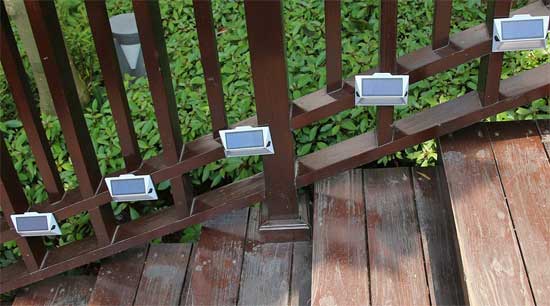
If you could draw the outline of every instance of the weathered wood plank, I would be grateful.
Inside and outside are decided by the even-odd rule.
[[[175,305],[179,303],[191,250],[191,244],[185,244],[175,243],[173,244],[154,244],[150,245],[149,252],[145,264],[137,295],[135,299],[134,305]]]
[[[259,222],[259,209],[256,207],[250,209],[250,219],[247,232],[247,237],[240,285],[238,305],[288,305],[290,287],[292,252],[293,243],[265,243],[261,240],[261,236],[258,232]]]
[[[539,120],[537,121],[537,125],[541,139],[542,142],[545,147],[547,154],[550,160],[550,119],[545,119],[547,120]]]
[[[206,223],[203,227],[192,264],[189,265],[190,281],[189,289],[182,296],[182,304],[187,305],[236,305],[238,299],[239,287],[244,250],[244,243],[247,229],[248,213],[248,207],[219,217]]]
[[[487,134],[483,125],[475,125],[441,139],[442,158],[450,194],[458,244],[465,281],[465,287],[470,305],[534,305],[533,300],[517,242],[514,237],[513,228]]]
[[[429,305],[429,294],[424,265],[422,246],[418,222],[415,209],[413,192],[409,168],[390,168],[388,169],[370,169],[364,171],[364,188],[366,207],[366,214],[371,290],[371,300],[373,305]]]
[[[550,302],[550,164],[538,133],[535,122],[516,121],[488,124],[489,132],[498,169],[513,223],[522,253],[529,279],[536,303],[540,305]]]
[[[464,305],[464,298],[462,289],[458,264],[459,264],[455,247],[454,227],[447,188],[444,181],[444,173],[435,168],[419,168],[413,170],[414,193],[422,240],[427,278],[430,291],[431,305]]]
[[[311,305],[311,285],[312,263],[312,243],[308,241],[306,242],[295,242],[293,248],[292,272],[291,279],[290,306],[302,306]]]
[[[365,211],[362,182],[363,183],[361,170],[352,170],[316,183],[315,188],[315,198],[313,243],[312,280],[311,292],[313,305],[369,305],[369,287],[366,238],[365,233]]]
[[[145,259],[147,254],[148,246],[137,247],[116,255],[102,262],[101,268],[98,274],[94,289],[89,301],[88,305],[92,306],[111,305],[116,305],[121,306],[128,305],[132,305],[137,292]]]
[[[71,305],[75,306],[82,305],[87,305],[89,299],[93,289],[96,277],[91,275],[80,275],[78,276],[60,276],[48,279],[23,289],[13,302],[12,306],[45,305]]]

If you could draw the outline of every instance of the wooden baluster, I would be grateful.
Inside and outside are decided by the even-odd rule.
[[[125,161],[126,170],[129,172],[138,168],[141,164],[142,160],[133,124],[118,60],[114,44],[106,6],[104,0],[86,0],[85,3],[88,17],[105,84],[109,101],[117,130],[122,153]]]
[[[133,5],[148,79],[158,124],[163,150],[163,157],[167,164],[174,164],[179,161],[183,148],[183,144],[179,122],[177,106],[171,79],[168,55],[165,44],[159,5],[157,0],[144,1],[134,0]],[[192,193],[190,179],[184,175],[170,180],[174,204],[179,207],[178,211],[184,215],[189,215],[192,199]]]
[[[449,43],[449,35],[451,22],[452,6],[452,0],[435,0],[433,27],[432,28],[432,49],[435,50],[447,46]]]
[[[32,151],[49,197],[49,202],[54,202],[60,199],[64,193],[64,189],[59,176],[40,117],[40,113],[36,106],[37,104],[35,100],[18,50],[17,45],[9,20],[5,7],[3,2],[0,2],[0,57],[4,72],[15,102],[19,117],[22,122]]]
[[[324,4],[325,6],[325,26],[326,38],[325,36],[326,44],[326,66],[327,92],[330,93],[342,89],[342,58],[341,35],[341,7],[340,0],[325,0]]]
[[[4,216],[11,228],[15,228],[10,218],[11,214],[20,214],[26,212],[29,206],[21,184],[18,178],[17,173],[14,167],[4,140],[4,134],[0,132],[0,203]],[[39,269],[46,253],[46,249],[42,242],[41,237],[30,237],[26,238],[22,237],[16,240],[26,267],[29,272],[35,271]]]
[[[79,184],[79,189],[83,197],[91,197],[95,194],[102,177],[93,146],[82,110],[69,63],[54,3],[53,1],[41,1],[25,0],[25,4],[44,70],[53,99],[56,112],[61,125],[64,136]],[[90,217],[97,240],[101,244],[110,244],[116,225],[110,204],[97,207],[89,210]]]
[[[482,105],[486,106],[495,103],[499,97],[499,88],[502,66],[504,52],[497,52],[486,55],[481,58],[477,88]],[[511,0],[488,0],[487,3],[486,26],[491,38],[493,34],[493,18],[499,18],[508,17],[511,6]]]
[[[211,0],[193,0],[194,13],[201,57],[201,61],[203,69],[207,96],[212,120],[212,129],[214,137],[218,137],[218,131],[227,128],[227,122],[224,104],[224,99],[219,60],[218,56],[216,36],[211,5]]]
[[[380,8],[381,12],[380,25],[379,52],[379,72],[396,73],[397,71],[397,62],[396,58],[397,44],[397,0],[380,0]],[[377,106],[377,120],[376,124],[378,145],[382,145],[392,141],[393,137],[393,128],[392,128],[394,108],[393,106]]]
[[[290,123],[290,103],[288,89],[283,26],[282,13],[282,5],[280,1],[262,1],[246,0],[245,5],[245,10],[251,61],[251,66],[257,110],[258,124],[269,126],[271,133],[275,154],[263,156],[266,197],[263,203],[263,211],[260,231],[268,225],[273,230],[294,227],[304,232],[310,227],[300,217],[295,182],[295,162],[294,141]]]

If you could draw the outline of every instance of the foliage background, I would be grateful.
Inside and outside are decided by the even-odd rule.
[[[189,141],[209,132],[211,128],[192,8],[191,0],[166,1],[160,2],[166,41],[184,141]],[[66,42],[77,68],[89,88],[92,98],[85,110],[85,115],[103,175],[124,167],[118,139],[106,94],[83,2],[79,0],[57,0],[56,3]],[[286,0],[284,4],[284,14],[290,96],[295,99],[323,87],[325,83],[325,54],[323,0]],[[250,65],[243,2],[215,0],[213,5],[227,114],[230,124],[249,117],[255,113],[254,96],[250,73]],[[349,77],[375,67],[378,61],[378,20],[379,12],[377,0],[357,1],[346,0],[342,5],[342,36],[344,77]],[[28,199],[32,204],[44,201],[47,197],[24,131],[18,117],[3,73],[0,68],[0,125]],[[395,108],[397,119],[455,98],[476,89],[479,59],[411,85],[408,106]],[[351,109],[294,132],[297,155],[304,155],[374,128],[375,108],[369,107]],[[144,158],[155,156],[161,151],[160,139],[146,78],[131,80],[128,76],[125,83],[140,148]],[[431,24],[433,17],[433,1],[409,1],[399,0],[398,54],[402,55],[430,44]],[[262,170],[261,160],[257,157],[221,160],[191,172],[195,190],[202,192],[229,182],[249,176]],[[67,151],[59,123],[55,117],[44,117],[43,121],[65,189],[74,189],[78,184]],[[378,160],[380,165],[415,164],[421,166],[433,165],[437,159],[436,146],[434,140]],[[485,4],[478,0],[453,1],[452,33],[458,32],[483,22],[485,18]],[[506,53],[502,74],[503,79],[550,61],[549,50],[541,50]],[[161,200],[151,203],[111,203],[119,221],[124,222],[169,205],[169,184],[164,182],[159,185]],[[84,238],[92,233],[87,214],[83,213],[62,222],[62,237],[46,241],[51,246],[62,245]],[[497,115],[493,120],[508,120],[542,118],[550,118],[549,98],[538,100],[524,107]],[[14,262],[19,255],[14,241],[0,245],[0,267]],[[196,239],[201,228],[197,226],[162,239],[173,241],[187,241]],[[114,15],[131,11],[130,0],[109,0],[109,14]],[[515,7],[524,6],[528,0],[514,2]],[[28,73],[31,68],[20,47]]]

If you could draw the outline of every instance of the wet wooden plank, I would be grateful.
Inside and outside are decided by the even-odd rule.
[[[312,257],[312,245],[311,241],[306,241],[302,242],[295,242],[293,247],[292,274],[291,279],[290,306],[305,306],[311,305],[311,291]]]
[[[312,283],[311,289],[312,305],[351,305],[368,304],[369,298],[369,286],[365,224],[365,208],[364,204],[362,172],[358,170],[352,170],[316,183],[315,188],[315,199],[313,236]]]
[[[414,193],[422,240],[422,244],[426,266],[426,272],[430,293],[431,305],[464,305],[464,298],[462,289],[458,264],[459,264],[455,247],[454,226],[447,187],[444,181],[444,174],[441,168],[418,168],[413,170]]]
[[[248,207],[226,214],[204,224],[194,257],[193,262],[189,267],[190,279],[189,288],[182,294],[182,304],[187,305],[236,305],[239,292],[239,284],[244,251],[244,245],[247,229]]]
[[[547,154],[550,159],[550,119],[545,119],[547,120],[539,120],[537,121],[537,125],[539,133],[541,136],[541,140],[542,142],[545,147]]]
[[[373,305],[429,305],[429,295],[424,265],[422,246],[418,222],[415,209],[414,198],[409,168],[389,168],[387,169],[373,169],[365,170],[363,179],[366,207],[366,214],[371,290],[371,300]]]
[[[22,289],[11,306],[45,305],[71,305],[75,306],[82,305],[87,305],[89,299],[93,289],[96,277],[92,275],[81,275],[77,276],[58,276],[35,284],[29,287]]]
[[[176,243],[172,244],[154,244],[150,245],[149,252],[145,264],[137,295],[135,299],[134,305],[174,305],[178,304],[182,291],[191,249],[191,244],[185,244]]]
[[[550,301],[550,165],[535,122],[517,121],[519,122],[505,122],[489,124],[488,128],[498,169],[521,250],[536,304],[542,305]]]
[[[264,243],[258,231],[259,223],[259,207],[254,207],[250,209],[250,219],[247,232],[247,237],[240,285],[238,305],[288,305],[289,297],[291,274],[292,249],[293,243]]]
[[[478,124],[454,133],[441,139],[442,158],[449,190],[457,239],[465,281],[465,287],[470,305],[533,305],[534,303],[516,239],[492,152],[489,139],[483,126]]]
[[[92,306],[109,305],[116,305],[121,306],[128,305],[132,305],[137,292],[148,248],[148,245],[131,249],[116,255],[102,262],[101,268],[98,274],[94,289],[89,301],[88,305]]]

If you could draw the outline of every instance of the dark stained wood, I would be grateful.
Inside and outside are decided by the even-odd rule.
[[[291,286],[289,306],[307,306],[311,305],[311,287],[312,265],[312,243],[309,241],[304,241],[300,242],[294,242],[293,248],[292,263]]]
[[[17,45],[3,1],[0,4],[0,42],[0,56],[6,79],[8,83],[13,96],[19,117],[23,124],[28,141],[34,156],[43,181],[44,187],[48,193],[50,203],[60,199],[64,193],[64,189],[60,179],[59,174],[50,149],[40,117],[40,113],[33,95],[17,46]]]
[[[424,265],[423,252],[417,216],[416,215],[410,171],[408,168],[391,168],[387,169],[370,169],[364,171],[364,186],[369,259],[371,297],[372,305],[385,305],[389,304],[402,305],[429,305],[429,294]]]
[[[182,300],[182,305],[236,305],[238,299],[240,278],[244,252],[244,246],[247,228],[248,214],[248,207],[219,217],[208,222],[203,225],[200,239],[196,246],[194,258],[188,269],[190,276],[190,284],[187,292],[183,291]]]
[[[483,105],[488,105],[498,101],[499,85],[502,68],[502,64],[504,53],[502,52],[497,52],[486,55],[481,58],[478,81],[478,91]],[[493,34],[493,18],[504,18],[509,16],[512,0],[488,0],[487,4],[486,25],[490,38]]]
[[[293,243],[264,243],[258,230],[259,224],[259,207],[254,207],[250,209],[250,220],[248,226],[244,258],[241,277],[238,304],[236,305],[288,305],[291,277],[291,271]]]
[[[123,306],[127,305],[132,306],[136,295],[144,264],[147,254],[148,246],[140,246],[116,255],[102,262],[93,291],[90,298],[88,305],[92,306],[111,305]]]
[[[341,13],[340,0],[325,0],[324,3],[325,23],[326,59],[326,77],[327,81],[326,92],[330,93],[341,89],[343,84],[342,79],[342,62],[341,55],[342,57],[341,36]]]
[[[86,0],[85,3],[89,22],[104,81],[112,113],[118,134],[121,149],[125,162],[126,170],[131,171],[137,169],[140,165],[142,161],[136,135],[134,129],[130,111],[120,70],[115,48],[106,5],[104,0]]]
[[[417,168],[412,170],[413,174],[414,192],[418,219],[420,230],[427,277],[430,293],[430,299],[431,305],[465,305],[459,272],[457,255],[455,247],[454,226],[447,188],[444,182],[444,173],[437,168]]]
[[[547,120],[539,120],[537,121],[537,125],[539,133],[541,136],[541,140],[543,144],[544,145],[548,156],[550,161],[550,119],[545,119]]]
[[[87,305],[89,299],[93,289],[96,277],[92,275],[80,275],[78,276],[60,276],[43,281],[21,291],[17,296],[12,305],[13,306],[42,305],[66,305],[83,306]]]
[[[165,162],[169,165],[177,163],[180,159],[183,148],[183,143],[176,101],[171,78],[169,60],[164,39],[164,32],[161,19],[160,8],[157,0],[145,1],[133,0],[133,7],[140,38],[147,76],[152,97],[163,149],[163,155]],[[185,216],[189,215],[192,202],[192,195],[190,178],[181,175],[171,180],[171,188],[174,204],[178,209],[178,213]]]
[[[227,127],[227,120],[224,105],[223,89],[217,49],[216,34],[210,0],[193,0],[194,13],[201,57],[201,61],[203,69],[208,100],[212,121],[212,128],[214,136],[218,137],[218,131]]]
[[[185,274],[189,260],[191,249],[191,244],[151,244],[149,249],[138,291],[133,305],[177,305],[179,301],[184,281]]]
[[[364,203],[362,170],[352,170],[319,182],[315,186],[315,201],[313,235],[312,276],[311,295],[312,305],[369,305],[369,284],[368,259],[365,226],[365,207]]]
[[[526,274],[501,185],[489,139],[484,126],[475,125],[442,138],[440,142],[443,163],[450,195],[456,233],[465,281],[465,289],[471,305],[534,305]]]
[[[434,0],[434,17],[432,31],[432,49],[436,50],[446,46],[449,44],[449,35],[451,22],[452,4],[452,0]]]
[[[518,122],[501,122],[487,125],[500,178],[506,197],[512,220],[524,261],[536,304],[541,305],[550,300],[550,238],[550,164],[537,129],[535,122],[516,121]]]

